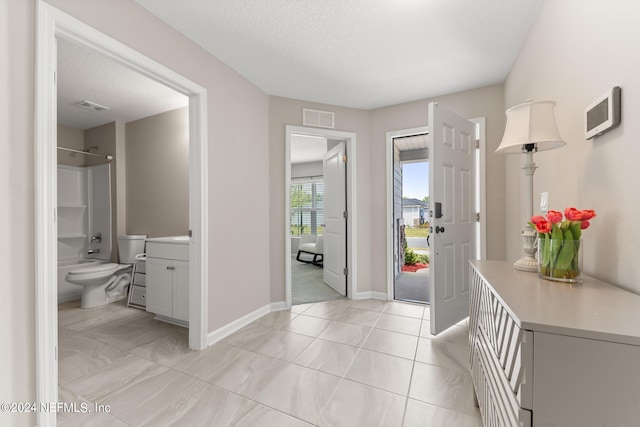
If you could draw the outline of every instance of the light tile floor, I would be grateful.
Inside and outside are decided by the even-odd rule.
[[[270,313],[202,352],[189,351],[187,329],[154,320],[150,314],[118,303],[87,310],[80,309],[78,301],[59,305],[59,402],[86,404],[91,413],[58,413],[59,426],[137,426],[141,425],[220,426],[482,426],[479,411],[473,406],[473,390],[468,365],[468,331],[466,320],[435,337],[429,333],[429,308],[418,305],[374,300],[338,300],[327,302],[295,306],[291,310]],[[96,404],[110,409],[95,413]]]

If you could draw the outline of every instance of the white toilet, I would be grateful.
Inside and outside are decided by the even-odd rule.
[[[65,279],[69,282],[83,287],[80,308],[91,308],[125,299],[127,288],[131,281],[131,271],[136,255],[143,253],[147,235],[120,235],[118,239],[118,251],[120,264],[112,263],[99,264],[95,266],[73,270],[67,274]]]

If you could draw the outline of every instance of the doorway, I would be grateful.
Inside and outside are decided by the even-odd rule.
[[[316,302],[346,297],[354,298],[357,271],[353,260],[355,252],[355,205],[352,201],[355,187],[355,167],[356,137],[354,133],[295,126],[286,126],[286,167],[285,242],[285,290],[287,307],[297,304]],[[307,298],[300,293],[296,295],[305,279],[318,293],[311,295]],[[322,256],[316,256],[311,245],[322,246]]]
[[[393,234],[394,268],[393,299],[402,301],[429,304],[430,229],[429,178],[429,150],[427,132],[418,134],[393,138]]]
[[[198,85],[40,0],[38,4],[38,39],[36,59],[36,178],[36,284],[37,376],[36,381],[38,402],[57,402],[57,369],[58,335],[56,286],[57,268],[57,227],[56,220],[57,198],[57,139],[56,135],[57,119],[56,107],[57,101],[55,76],[56,72],[56,39],[61,38],[92,49],[103,54],[118,63],[189,97],[189,226],[193,235],[189,246],[190,267],[189,292],[189,348],[200,350],[206,348],[207,324],[207,294],[208,272],[206,260],[207,250],[207,149],[206,90]],[[55,413],[38,413],[38,425],[55,425]]]
[[[402,218],[394,215],[394,203],[398,204],[397,213],[401,210],[400,199],[394,201],[394,139],[430,133],[430,129],[426,126],[422,127],[387,132],[386,160],[387,176],[387,253],[387,296],[391,301],[396,297],[394,286],[396,275],[400,270],[398,266],[398,251],[399,245],[398,238],[394,236],[394,231],[397,227],[397,221]],[[477,142],[474,157],[475,164],[472,175],[474,184],[471,190],[474,194],[472,207],[474,214],[473,228],[475,236],[474,242],[475,246],[469,250],[477,255],[479,259],[486,259],[486,207],[485,159],[486,155],[486,123],[485,118],[468,119],[475,125],[475,130],[472,134]],[[431,304],[431,316],[435,314],[433,293],[434,277],[434,239],[433,230],[429,232],[429,304]],[[428,217],[429,227],[435,227],[433,213],[433,191],[430,187],[429,194],[429,213]],[[429,168],[429,186],[433,186],[434,159],[429,151],[427,157],[430,161]],[[429,140],[426,147],[432,148]],[[445,208],[452,205],[448,203]]]

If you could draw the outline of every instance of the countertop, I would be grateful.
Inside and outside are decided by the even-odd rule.
[[[472,266],[489,285],[519,326],[523,329],[535,331],[578,336],[586,338],[640,345],[640,296],[591,277],[585,275],[583,284],[571,284],[540,279],[537,274],[515,270],[510,262],[498,261],[470,261]]]

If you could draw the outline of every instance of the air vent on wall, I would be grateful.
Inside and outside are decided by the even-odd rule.
[[[334,129],[334,113],[325,111],[303,108],[303,125],[308,126],[321,127]]]
[[[82,108],[87,109],[94,111],[100,111],[109,110],[109,108],[92,102],[86,100],[82,100],[74,104],[75,105]]]

